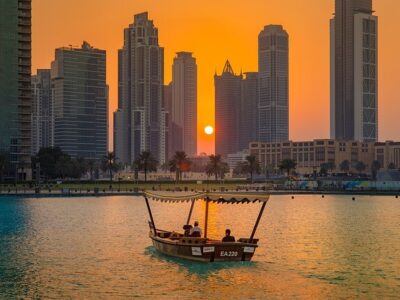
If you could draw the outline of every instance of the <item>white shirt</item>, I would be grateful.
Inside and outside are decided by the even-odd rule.
[[[202,235],[202,231],[200,227],[196,226],[192,228],[190,232],[191,236],[194,232],[199,232],[201,237]]]

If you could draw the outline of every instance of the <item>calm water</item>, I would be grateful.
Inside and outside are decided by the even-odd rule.
[[[187,262],[162,256],[155,252],[147,236],[147,211],[142,198],[129,197],[29,199],[0,198],[0,299],[30,298],[37,299],[71,298],[120,299],[137,297],[153,299],[214,299],[233,299],[330,298],[398,298],[400,294],[400,200],[393,197],[359,197],[353,202],[349,196],[298,196],[294,199],[288,196],[274,196],[269,203],[257,235],[262,240],[252,263],[206,264]],[[230,205],[219,206],[211,205],[210,210],[210,236],[219,238],[226,227],[230,227],[236,237],[248,237],[260,206]],[[165,204],[152,202],[157,227],[179,229],[185,221],[189,204]],[[203,222],[203,205],[199,203],[195,210],[195,218]]]

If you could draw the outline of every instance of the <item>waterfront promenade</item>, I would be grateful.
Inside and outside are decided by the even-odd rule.
[[[103,186],[99,187],[87,186],[83,185],[79,187],[68,187],[48,189],[34,189],[19,187],[2,188],[0,191],[0,197],[11,196],[32,198],[33,197],[84,197],[88,196],[92,197],[109,196],[142,196],[145,190],[162,191],[195,191],[200,192],[211,191],[218,192],[236,191],[257,192],[261,193],[265,192],[271,195],[287,195],[291,196],[300,195],[368,195],[395,196],[397,199],[400,195],[400,190],[376,190],[372,191],[368,190],[346,190],[324,189],[305,190],[299,189],[266,189],[259,188],[255,189],[247,188],[242,188],[230,185],[213,185],[209,187],[201,185],[197,187],[182,184],[178,185],[168,185],[163,187],[156,184],[152,185],[147,184],[143,185],[120,188],[111,188]]]

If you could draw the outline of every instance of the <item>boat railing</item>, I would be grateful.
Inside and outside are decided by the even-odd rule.
[[[260,239],[256,239],[252,238],[254,239],[244,238],[239,238],[237,242],[249,244],[257,244],[259,240]]]
[[[206,244],[208,240],[207,238],[193,237],[184,237],[180,239],[179,242],[183,244]]]

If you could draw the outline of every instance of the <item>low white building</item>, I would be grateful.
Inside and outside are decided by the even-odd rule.
[[[245,150],[227,155],[227,162],[231,170],[235,169],[235,168],[238,164],[238,163],[246,161],[246,157],[250,155],[250,151],[247,149],[245,149]]]

